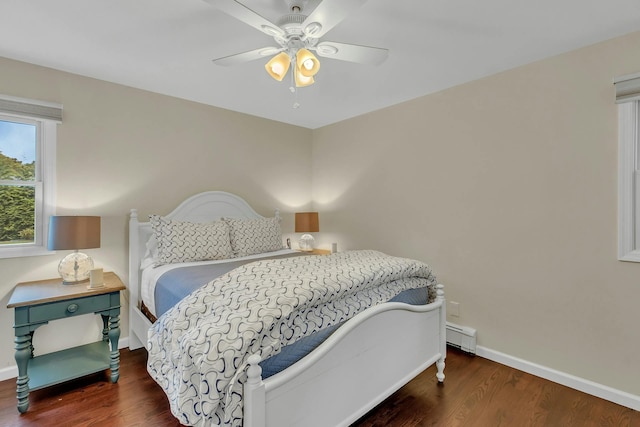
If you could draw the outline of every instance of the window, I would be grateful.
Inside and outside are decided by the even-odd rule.
[[[54,214],[55,200],[55,162],[56,128],[61,118],[62,107],[58,105],[10,97],[0,96],[0,258],[4,258],[47,254],[46,246],[49,216]]]
[[[618,104],[618,260],[640,262],[640,138],[638,130],[640,125],[640,74],[620,78],[615,80],[616,100]]]

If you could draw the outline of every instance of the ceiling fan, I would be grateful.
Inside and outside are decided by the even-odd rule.
[[[314,84],[314,78],[321,64],[312,52],[322,57],[358,63],[376,65],[384,61],[388,54],[388,49],[320,40],[324,35],[339,23],[350,13],[354,11],[368,0],[323,0],[307,15],[305,10],[308,0],[287,0],[290,13],[283,15],[276,24],[269,21],[236,0],[203,0],[214,7],[272,37],[278,46],[269,46],[212,60],[217,65],[230,66],[266,57],[273,56],[265,66],[266,71],[277,81],[282,81],[291,66],[292,68],[292,80],[297,88]],[[291,91],[295,91],[292,82]]]

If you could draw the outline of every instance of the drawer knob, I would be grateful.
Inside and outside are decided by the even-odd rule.
[[[79,307],[77,304],[73,303],[74,304],[70,304],[67,308],[67,310],[69,313],[73,313],[77,311]]]

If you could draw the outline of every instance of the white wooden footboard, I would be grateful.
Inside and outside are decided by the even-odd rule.
[[[444,360],[446,356],[445,315],[445,303],[442,285],[438,285],[438,298],[436,302],[423,306],[415,306],[399,303],[383,304],[368,310],[353,318],[335,332],[320,346],[306,357],[286,370],[263,381],[260,377],[259,356],[251,356],[247,382],[244,389],[245,427],[326,426],[348,426],[433,363],[438,365],[438,381],[444,381]]]

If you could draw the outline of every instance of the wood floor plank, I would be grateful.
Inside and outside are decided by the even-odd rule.
[[[355,423],[352,427],[423,427],[427,426],[466,427],[530,426],[559,427],[627,427],[640,426],[640,413],[479,357],[473,357],[450,348],[445,371],[446,377],[444,384],[439,384],[435,377],[435,367],[430,367]],[[170,412],[168,400],[162,391],[146,372],[146,352],[142,350],[121,350],[120,381],[116,384],[110,383],[106,372],[30,393],[30,410],[21,416],[16,409],[15,380],[0,381],[0,426],[22,427],[27,426],[122,427],[142,426],[173,427],[180,425]]]

